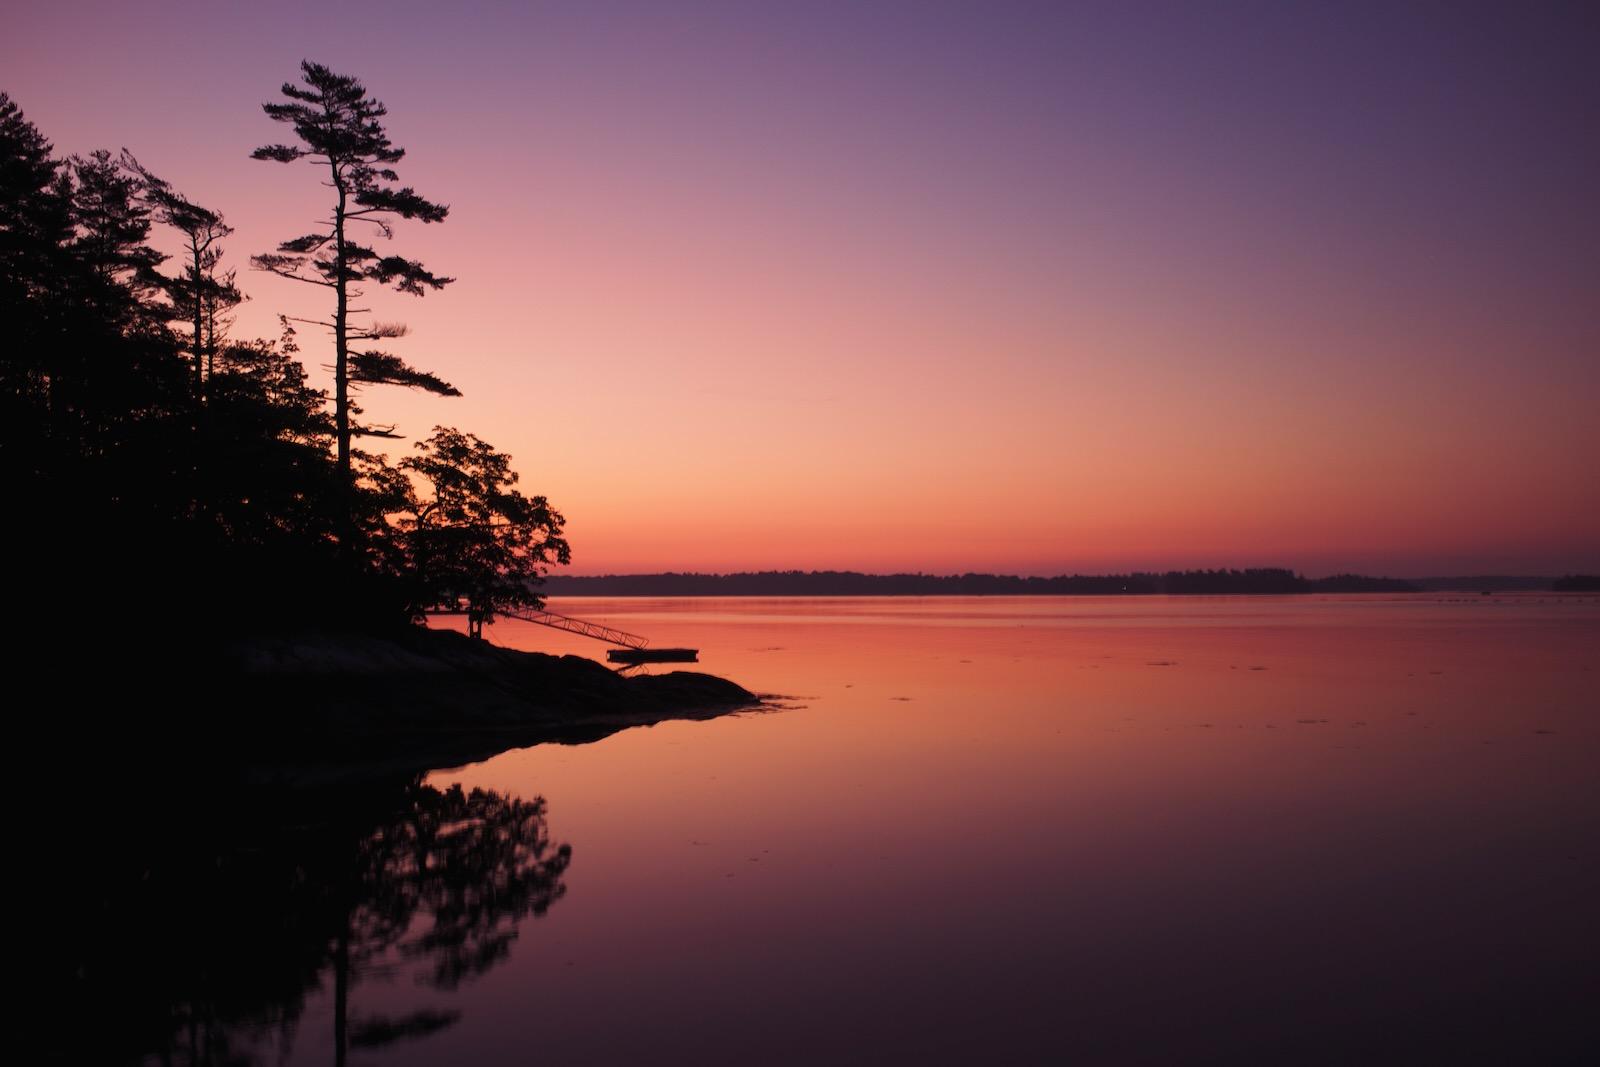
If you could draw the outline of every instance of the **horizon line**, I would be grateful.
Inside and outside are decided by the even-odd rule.
[[[917,570],[871,571],[836,568],[771,568],[718,571],[682,570],[660,570],[577,574],[552,570],[543,579],[577,580],[664,577],[724,578],[773,575],[839,575],[875,578],[926,578],[949,579],[968,577],[1047,580],[1067,578],[1105,578],[1146,575],[1282,572],[1310,580],[1343,577],[1356,577],[1389,580],[1424,581],[1450,579],[1492,579],[1545,580],[1591,576],[1583,569],[1565,569],[1558,573],[1520,573],[1483,570],[1474,572],[1406,574],[1373,574],[1351,570],[1337,570],[1316,576],[1293,566],[1254,566],[1137,568],[1096,572],[1010,573],[995,571],[933,571]]]

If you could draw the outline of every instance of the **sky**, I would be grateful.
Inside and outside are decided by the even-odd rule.
[[[391,249],[458,281],[422,299],[372,290],[364,304],[413,331],[392,350],[462,388],[459,400],[375,386],[361,397],[372,421],[397,424],[396,457],[437,423],[471,430],[513,456],[525,491],[543,493],[567,516],[575,574],[780,568],[1047,574],[1149,568],[1265,565],[1403,575],[1600,571],[1600,81],[1600,18],[1584,3],[455,3],[9,3],[0,22],[0,84],[64,154],[120,147],[237,227],[226,249],[248,295],[233,334],[276,337],[278,314],[323,316],[322,291],[249,270],[247,261],[326,214],[326,192],[309,169],[250,160],[254,147],[293,138],[260,111],[307,58],[361,78],[387,108],[402,181],[452,209],[443,225],[399,224]],[[306,331],[301,350],[321,380],[332,341]]]

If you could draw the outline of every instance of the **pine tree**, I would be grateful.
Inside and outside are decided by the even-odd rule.
[[[307,159],[326,170],[326,183],[333,191],[332,213],[320,230],[282,242],[276,252],[252,257],[254,267],[294,280],[331,289],[336,297],[332,320],[317,323],[332,330],[335,346],[335,421],[339,472],[347,483],[352,481],[351,437],[357,434],[389,435],[386,431],[352,425],[352,386],[358,383],[394,384],[420,388],[445,396],[460,396],[457,389],[432,374],[411,367],[396,356],[377,350],[351,351],[350,343],[404,336],[404,326],[380,323],[352,324],[351,316],[362,312],[350,303],[361,295],[358,283],[372,281],[418,297],[454,280],[431,273],[417,261],[380,253],[353,238],[355,224],[371,224],[384,239],[392,238],[395,218],[442,223],[449,210],[398,184],[394,167],[406,152],[392,144],[381,122],[388,110],[357,79],[335,73],[321,64],[302,62],[303,84],[285,83],[280,90],[289,101],[262,105],[270,119],[292,125],[300,145],[271,144],[254,150],[253,158],[286,163]]]
[[[98,284],[89,296],[97,311],[130,332],[153,324],[148,297],[161,288],[161,279],[156,268],[167,258],[146,244],[151,227],[151,208],[142,197],[142,180],[125,169],[106,149],[93,151],[87,158],[74,156],[68,161],[72,178],[71,217],[77,233],[69,248]]]
[[[53,431],[65,447],[108,456],[125,454],[126,436],[136,427],[153,428],[172,402],[173,371],[179,369],[162,306],[155,298],[164,282],[157,268],[167,257],[150,247],[151,211],[142,194],[142,182],[105,149],[69,158],[66,169],[72,234],[63,248],[67,263],[60,322],[62,334],[53,362],[51,393]]]
[[[43,460],[42,444],[50,433],[46,414],[56,401],[56,377],[59,371],[62,325],[61,305],[68,262],[64,250],[71,236],[70,195],[62,164],[52,157],[52,145],[6,93],[0,92],[0,321],[5,324],[4,356],[0,358],[0,423],[7,431],[0,439],[0,471],[13,486],[19,476],[38,476]]]
[[[6,93],[0,91],[0,299],[22,303],[38,297],[45,278],[60,267],[55,258],[70,236],[69,198],[66,194],[61,163],[52,157],[52,145]]]
[[[124,149],[122,157],[123,168],[140,179],[156,220],[178,231],[184,241],[184,265],[180,275],[160,279],[171,304],[172,317],[192,325],[193,390],[197,399],[202,396],[204,379],[217,351],[218,318],[245,299],[234,283],[234,271],[219,275],[216,269],[222,257],[221,241],[233,233],[233,228],[226,224],[221,214],[208,209],[181,195],[167,182],[154,175]]]

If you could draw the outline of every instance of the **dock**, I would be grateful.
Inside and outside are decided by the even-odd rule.
[[[678,648],[616,648],[608,651],[607,657],[610,662],[632,665],[655,662],[697,662],[698,649]]]
[[[698,662],[698,649],[682,648],[650,648],[646,637],[594,622],[539,609],[513,606],[496,610],[498,615],[549,627],[619,646],[608,650],[607,657],[610,662],[624,665],[624,669],[657,662]],[[429,610],[427,614],[467,614],[465,603],[442,605]],[[482,638],[481,627],[468,626],[472,636]]]

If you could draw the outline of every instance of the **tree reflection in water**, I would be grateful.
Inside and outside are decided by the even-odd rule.
[[[325,1039],[300,1025],[309,1000],[321,990],[331,994],[333,1059],[341,1064],[351,1048],[376,1048],[438,1032],[460,1020],[446,994],[507,959],[522,919],[543,914],[564,893],[571,848],[550,842],[543,802],[483,790],[439,789],[411,780],[311,790],[214,790],[149,794],[148,784],[116,790],[116,805],[75,800],[75,821],[96,820],[95,850],[53,835],[39,901],[55,941],[36,968],[59,1058],[187,1064],[278,1062],[293,1054],[298,1043]],[[362,1009],[358,993],[366,981],[398,987],[403,980],[425,991],[433,1002],[392,1014]]]

